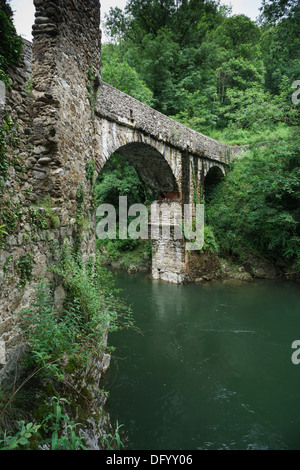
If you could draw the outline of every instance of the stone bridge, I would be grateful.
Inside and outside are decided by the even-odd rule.
[[[95,111],[97,125],[96,132],[99,137],[101,157],[99,164],[101,169],[102,164],[117,150],[125,156],[136,169],[147,188],[154,193],[164,193],[177,192],[187,200],[192,192],[191,171],[192,166],[199,185],[198,191],[211,167],[218,167],[224,174],[226,167],[230,161],[230,148],[223,144],[197,132],[192,130],[103,82],[101,82],[98,90]]]
[[[95,132],[99,147],[96,162],[99,171],[112,154],[117,152],[125,157],[137,171],[148,193],[161,204],[161,208],[174,210],[184,218],[183,212],[184,204],[193,205],[196,190],[198,202],[204,197],[206,177],[224,175],[230,160],[231,149],[225,145],[186,127],[105,83],[101,81],[97,90],[97,99],[95,105]],[[161,239],[153,241],[152,277],[156,279],[161,279],[176,283],[181,282],[188,276],[188,260],[186,255],[185,240]],[[176,223],[173,218],[170,222],[173,230]]]

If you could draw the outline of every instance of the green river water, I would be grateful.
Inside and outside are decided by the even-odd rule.
[[[122,423],[122,439],[126,441],[126,448],[133,450],[167,450],[226,449],[235,450],[254,449],[300,449],[300,365],[294,365],[290,357],[294,351],[291,347],[294,340],[300,340],[300,305],[299,284],[279,281],[260,281],[238,284],[216,282],[203,285],[174,285],[150,280],[144,275],[128,275],[124,273],[116,273],[116,284],[124,290],[124,295],[132,306],[136,325],[141,331],[128,330],[111,334],[109,340],[116,348],[108,375],[106,387],[110,391],[109,410],[112,421]]]

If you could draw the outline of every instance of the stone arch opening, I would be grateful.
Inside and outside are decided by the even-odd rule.
[[[212,166],[209,170],[205,177],[204,182],[204,192],[205,202],[208,203],[213,199],[215,191],[219,185],[223,180],[225,175],[224,174],[221,168],[217,166]]]
[[[149,197],[152,201],[170,199],[175,200],[180,198],[180,191],[174,174],[169,164],[162,154],[155,148],[148,144],[139,142],[134,142],[119,147],[112,155],[119,154],[135,169]],[[100,174],[105,165],[104,165],[98,174]],[[108,159],[106,163],[110,160]]]

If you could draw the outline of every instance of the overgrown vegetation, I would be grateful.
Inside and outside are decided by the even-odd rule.
[[[88,97],[91,107],[93,113],[94,111],[97,98],[97,92],[99,85],[99,80],[94,67],[91,63],[87,70],[87,84],[86,84],[88,92]]]
[[[37,415],[32,407],[27,415],[36,418],[40,435],[35,435],[34,442],[30,442],[30,448],[48,443],[53,450],[64,449],[83,448],[83,442],[75,432],[75,428],[79,430],[83,425],[71,423],[72,410],[88,407],[93,398],[85,384],[93,382],[93,373],[104,351],[112,350],[106,343],[107,334],[118,329],[134,327],[130,309],[119,296],[119,292],[114,286],[112,275],[96,261],[88,260],[84,264],[70,246],[66,245],[63,249],[53,246],[55,259],[50,269],[54,277],[53,282],[42,280],[36,286],[34,300],[29,307],[19,312],[19,320],[27,347],[27,352],[23,362],[23,381],[16,389],[1,398],[0,409],[0,422],[7,422],[7,418],[16,398],[29,381],[36,382],[33,388],[39,387],[41,415]],[[22,429],[14,434],[15,426],[13,425],[11,431],[3,431],[2,443],[9,448],[29,446],[29,442],[25,442],[26,435],[30,430],[23,422]],[[75,392],[80,398],[79,402],[74,403],[74,386],[70,385],[70,377],[81,373],[85,371],[84,380],[77,379]],[[57,306],[54,293],[58,282],[64,290],[64,296]],[[18,266],[28,281],[27,259],[22,259]],[[54,414],[49,412],[49,406],[41,404],[49,399],[50,390],[53,395]],[[62,413],[62,403],[67,400],[68,395],[70,404],[64,406],[66,414]],[[83,421],[87,417],[80,415]]]
[[[28,357],[30,367],[41,369],[43,375],[55,377],[59,380],[63,379],[65,369],[71,362],[75,361],[82,366],[89,363],[92,357],[96,361],[98,356],[106,346],[102,341],[108,330],[113,331],[122,326],[130,327],[132,323],[130,311],[118,298],[118,291],[113,286],[113,279],[99,263],[90,260],[85,263],[81,263],[68,245],[62,251],[58,250],[59,254],[56,258],[51,270],[60,280],[66,294],[63,304],[63,309],[60,313],[53,302],[53,288],[48,281],[42,281],[36,286],[35,301],[28,309],[21,311],[20,320],[26,341],[30,346],[30,353]]]
[[[207,208],[207,221],[213,227],[222,250],[228,255],[233,255],[242,260],[247,258],[248,253],[262,254],[277,264],[286,265],[291,261],[295,271],[300,270],[299,231],[299,224],[300,210],[299,206],[300,188],[300,170],[299,139],[295,139],[293,144],[284,142],[275,144],[262,148],[254,148],[250,150],[234,163],[223,184],[216,189],[214,196]]]

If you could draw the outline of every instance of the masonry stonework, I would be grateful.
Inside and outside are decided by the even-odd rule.
[[[95,253],[95,236],[94,217],[91,210],[92,198],[91,182],[87,177],[86,166],[95,159],[94,117],[93,104],[95,89],[100,80],[101,33],[99,28],[100,8],[99,2],[92,0],[84,2],[73,0],[55,1],[35,0],[36,17],[33,29],[33,46],[25,40],[22,58],[19,65],[10,71],[10,87],[6,89],[6,104],[1,116],[2,122],[10,122],[15,139],[8,138],[7,151],[10,157],[10,163],[1,200],[1,223],[9,234],[1,240],[0,253],[0,298],[1,306],[0,339],[3,343],[2,355],[5,359],[0,366],[0,381],[10,381],[17,368],[23,349],[21,332],[19,331],[16,312],[30,303],[36,281],[50,276],[48,269],[51,262],[54,244],[62,245],[66,242],[76,243],[79,239],[76,218],[78,189],[84,196],[82,213],[86,220],[85,229],[80,235],[80,246],[84,260]],[[59,285],[54,295],[58,305],[62,302],[63,293]],[[20,268],[26,261],[26,271],[20,273]]]

